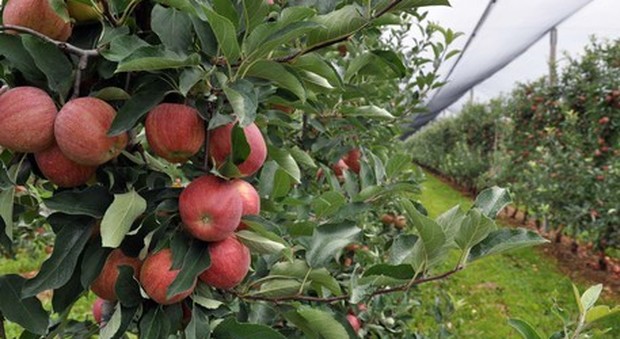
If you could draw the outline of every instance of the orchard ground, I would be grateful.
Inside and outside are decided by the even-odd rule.
[[[423,333],[438,332],[438,326],[442,326],[457,337],[470,338],[518,338],[517,333],[507,323],[508,318],[519,318],[529,322],[546,335],[561,327],[559,320],[551,311],[554,301],[560,306],[566,308],[573,314],[577,312],[573,299],[571,279],[564,274],[558,261],[543,253],[543,248],[526,248],[474,262],[471,266],[448,279],[431,284],[425,284],[410,292],[411,297],[422,299],[420,308],[416,312],[411,328]],[[472,199],[428,172],[422,187],[421,201],[433,218],[457,204],[467,208],[472,205]],[[44,251],[30,253],[19,253],[17,260],[0,259],[0,274],[9,274],[14,273],[31,276],[46,256]],[[88,295],[78,300],[72,311],[72,318],[92,320],[91,307],[96,297],[91,291]],[[620,290],[610,291],[606,290],[599,304],[612,305],[620,303]],[[620,338],[620,316],[612,320],[616,329],[600,338]],[[18,337],[21,329],[14,324],[8,323],[7,334],[9,338]],[[576,283],[581,292],[596,282],[581,278]],[[51,309],[49,294],[43,293],[38,296],[44,300],[44,307]],[[436,322],[437,312],[441,313],[441,321]],[[437,293],[441,289],[442,293]]]

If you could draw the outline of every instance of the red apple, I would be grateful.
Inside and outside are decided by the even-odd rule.
[[[197,110],[187,105],[165,103],[157,106],[148,113],[145,124],[145,131],[148,142],[155,154],[173,163],[183,163],[198,152],[204,143],[205,139],[205,127],[204,122],[200,117]]]
[[[96,298],[92,306],[92,311],[93,317],[96,323],[101,327],[105,326],[111,317],[114,312],[115,303],[110,301],[105,300],[101,298]]]
[[[156,302],[163,305],[168,305],[176,303],[188,297],[193,291],[196,284],[196,280],[191,288],[169,298],[166,295],[168,288],[179,274],[180,270],[171,270],[173,259],[171,249],[163,249],[147,257],[144,262],[141,270],[139,280],[146,294]]]
[[[39,168],[45,177],[51,182],[60,187],[75,187],[85,184],[94,174],[96,172],[97,166],[89,166],[79,164],[69,159],[63,154],[58,146],[54,144],[53,146],[43,151],[39,152],[34,155]]]
[[[202,281],[211,286],[221,289],[230,289],[238,285],[245,277],[249,269],[251,261],[249,249],[244,245],[233,235],[227,238],[222,241],[209,244],[209,251],[211,262],[211,266],[199,276]]]
[[[36,152],[41,151],[51,146],[54,140],[54,121],[58,112],[54,102],[50,96],[44,91],[34,87],[16,87],[0,95],[0,146],[10,149],[17,152]]]
[[[359,319],[358,319],[356,315],[349,313],[346,317],[347,320],[353,329],[356,334],[358,333],[361,328],[361,323]]]
[[[219,241],[224,239],[231,235],[240,223],[243,208],[241,196],[236,188],[229,182],[215,176],[209,175],[205,175],[193,181],[184,189],[179,198],[179,209],[180,215],[186,230],[194,237],[206,241]]]
[[[45,35],[55,40],[63,41],[67,41],[72,32],[72,27],[70,22],[66,22],[55,12],[50,5],[49,0],[11,0],[7,2],[4,0],[5,6],[3,16],[3,23],[6,25],[15,25],[29,28]]]
[[[242,201],[242,217],[248,215],[258,215],[260,212],[260,197],[258,193],[254,187],[249,183],[241,179],[235,179],[230,183],[235,187],[239,193]],[[241,221],[239,225],[236,230],[240,230],[248,228],[246,224]]]
[[[360,170],[360,161],[361,153],[359,149],[355,148],[348,152],[342,159],[347,166],[354,172],[358,174],[359,174]]]
[[[115,290],[115,285],[118,279],[119,272],[118,269],[119,266],[131,266],[134,270],[134,276],[138,276],[142,265],[141,261],[134,257],[126,256],[121,249],[115,249],[109,254],[99,275],[91,284],[91,290],[98,296],[103,299],[113,301],[117,299],[117,296]]]
[[[337,177],[341,177],[344,173],[344,170],[348,170],[349,168],[349,166],[343,161],[345,160],[340,159],[337,163],[331,166],[332,170],[333,170]]]
[[[265,161],[267,154],[267,149],[265,141],[258,127],[253,123],[243,129],[247,142],[250,148],[249,154],[246,160],[240,164],[236,164],[242,176],[250,176],[260,169]],[[231,139],[234,122],[212,130],[209,135],[209,154],[215,161],[217,167],[221,166],[231,154],[232,150],[231,143]]]
[[[128,143],[128,136],[126,132],[119,135],[110,137],[107,133],[116,115],[114,108],[104,101],[90,96],[69,101],[60,111],[57,116],[54,127],[54,134],[59,147],[65,156],[78,163],[85,165],[100,165],[118,156]]]
[[[96,298],[96,299],[92,306],[92,311],[93,317],[95,321],[98,325],[102,323],[102,307],[105,300],[101,298]]]

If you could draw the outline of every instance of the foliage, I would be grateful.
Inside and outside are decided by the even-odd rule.
[[[509,97],[495,100],[488,104],[474,104],[465,106],[461,115],[435,123],[415,135],[410,142],[416,160],[445,174],[467,185],[483,188],[491,184],[509,186],[519,206],[523,206],[537,218],[544,221],[544,227],[555,228],[585,240],[595,242],[599,249],[618,247],[618,207],[620,203],[616,192],[620,189],[617,172],[620,165],[617,146],[619,142],[618,124],[620,92],[619,73],[620,42],[601,43],[593,41],[580,59],[571,59],[561,73],[561,80],[557,86],[550,86],[545,79],[519,86]],[[451,135],[461,135],[464,129],[477,138],[470,140],[454,139]],[[480,116],[480,121],[473,121],[470,116]],[[460,156],[468,161],[453,161]],[[477,114],[481,110],[488,114]]]
[[[418,7],[448,4],[444,1],[279,1],[272,5],[259,0],[219,1],[153,1],[104,1],[91,8],[99,14],[99,22],[76,24],[68,44],[18,26],[1,26],[0,43],[10,49],[0,49],[1,80],[10,87],[30,85],[45,89],[60,108],[72,99],[86,95],[109,102],[117,112],[108,132],[109,137],[129,132],[129,144],[118,157],[98,166],[95,178],[78,188],[61,188],[46,180],[32,155],[3,150],[0,177],[1,245],[11,254],[18,225],[49,226],[54,234],[54,250],[32,279],[9,275],[0,276],[0,311],[3,317],[24,327],[24,336],[69,337],[87,336],[99,329],[89,321],[73,321],[69,316],[72,305],[89,290],[112,249],[120,249],[128,256],[140,259],[167,247],[172,250],[171,269],[179,269],[163,298],[190,289],[191,297],[171,305],[159,305],[145,295],[144,280],[132,278],[133,267],[120,266],[114,288],[118,299],[100,327],[100,338],[116,338],[129,331],[145,338],[188,337],[297,336],[339,338],[356,335],[345,316],[355,304],[365,303],[387,309],[393,301],[389,295],[454,274],[470,262],[493,253],[545,242],[532,232],[499,230],[492,219],[509,199],[506,191],[498,188],[481,193],[482,198],[467,212],[457,208],[433,221],[413,198],[418,189],[419,172],[397,139],[401,131],[397,120],[412,115],[425,93],[437,85],[436,65],[453,54],[448,47],[457,34],[424,22]],[[256,122],[267,143],[268,157],[258,174],[246,178],[260,192],[262,213],[242,219],[249,228],[235,235],[252,251],[252,270],[239,286],[224,291],[196,281],[198,276],[212,264],[209,250],[214,244],[191,238],[180,220],[178,195],[195,179],[209,173],[227,179],[242,177],[241,165],[250,158],[249,139],[237,126],[231,132],[232,153],[220,165],[209,153],[210,138],[189,161],[177,166],[157,156],[144,135],[144,116],[160,102],[181,103],[197,109],[210,132],[233,121],[244,127]],[[401,24],[421,28],[422,37],[405,55],[380,37],[383,28]],[[358,334],[379,337],[404,332],[403,324],[385,324],[374,318]],[[401,231],[383,225],[378,217],[388,210],[404,214],[411,226]],[[342,250],[352,242],[363,243],[369,250],[354,263],[346,261]],[[332,166],[356,148],[360,153],[359,170]],[[45,310],[35,295],[53,289],[52,310]],[[458,253],[453,268],[442,272],[437,269],[450,251]],[[64,1],[53,1],[55,11],[67,18]],[[392,31],[398,42],[407,29],[400,28]],[[420,51],[433,49],[434,58],[420,57]],[[391,96],[402,88],[417,95]],[[16,193],[16,187],[26,187],[23,197]]]

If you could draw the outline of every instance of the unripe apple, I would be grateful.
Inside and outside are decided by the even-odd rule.
[[[70,16],[78,22],[89,22],[96,21],[100,19],[100,12],[91,5],[85,4],[75,0],[67,0],[67,8]],[[98,1],[97,6],[101,11],[102,5]]]
[[[47,179],[54,184],[60,187],[75,187],[85,184],[96,172],[97,166],[89,166],[79,164],[69,159],[63,154],[58,146],[54,144],[53,146],[43,151],[33,154],[40,170]]]
[[[53,144],[54,138],[54,121],[57,115],[57,109],[51,97],[44,91],[34,87],[16,87],[0,95],[0,146],[4,147],[17,152],[38,152],[48,148]]]
[[[138,277],[143,263],[138,258],[126,256],[121,249],[115,249],[109,254],[99,275],[91,284],[91,290],[98,296],[103,299],[113,301],[118,299],[116,294],[115,287],[119,274],[118,266],[131,266],[134,270],[134,276]]]
[[[72,100],[65,104],[58,114],[54,126],[54,133],[58,145],[65,156],[78,163],[85,165],[100,165],[118,156],[128,143],[128,136],[126,132],[119,135],[110,137],[107,133],[116,115],[114,108],[104,101],[96,98],[85,97]]]
[[[63,41],[67,41],[72,32],[72,27],[70,22],[66,22],[52,9],[48,0],[11,0],[7,2],[4,0],[3,24],[21,26],[29,28],[45,35],[55,40]]]
[[[180,215],[186,230],[194,237],[206,241],[219,241],[224,239],[231,235],[240,223],[243,208],[242,205],[242,199],[237,189],[229,182],[212,175],[206,175],[192,181],[183,191],[179,198],[179,209]]]
[[[254,187],[249,183],[241,179],[236,179],[231,182],[234,188],[236,188],[240,195],[242,202],[242,217],[248,215],[258,215],[260,212],[260,197],[258,193]],[[237,228],[237,230],[242,230],[248,228],[248,227],[245,223],[241,222]]]
[[[342,159],[347,166],[354,172],[358,174],[359,174],[361,168],[360,163],[361,151],[357,148],[355,148],[348,152]]]
[[[168,305],[176,303],[186,298],[194,291],[197,279],[191,288],[169,298],[166,297],[167,290],[176,278],[181,269],[172,270],[173,257],[171,249],[164,249],[148,256],[145,260],[141,269],[139,278],[141,285],[148,296],[158,303],[164,305]]]
[[[155,154],[173,163],[183,163],[198,152],[204,143],[205,139],[205,127],[204,122],[200,117],[197,110],[187,105],[165,103],[157,106],[148,113],[145,123],[145,130],[148,143]]]
[[[407,221],[405,217],[401,215],[401,216],[396,217],[394,224],[395,228],[400,229],[402,229],[406,227]]]
[[[240,164],[236,164],[240,172],[243,177],[249,176],[253,174],[261,168],[266,159],[267,153],[267,146],[259,128],[253,123],[243,129],[250,151],[247,159]],[[209,135],[209,154],[215,161],[217,167],[220,167],[232,153],[232,148],[231,141],[234,122],[212,130]]]
[[[356,315],[349,313],[346,317],[347,320],[353,329],[356,334],[358,333],[361,328],[361,323],[359,319],[358,319]]]
[[[247,274],[250,266],[251,260],[249,249],[244,245],[233,235],[227,238],[222,241],[209,244],[209,251],[211,262],[211,266],[199,276],[202,281],[211,286],[221,289],[230,289],[241,283]]]
[[[381,222],[385,225],[393,224],[395,221],[395,217],[391,214],[383,214],[381,217]]]

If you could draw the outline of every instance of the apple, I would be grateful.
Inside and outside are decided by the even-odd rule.
[[[179,210],[181,218],[186,230],[195,238],[206,241],[218,241],[223,240],[232,234],[240,223],[243,209],[243,205],[241,196],[236,188],[229,182],[212,175],[205,175],[191,182],[181,193],[179,199]]]
[[[102,164],[118,156],[128,143],[128,136],[126,132],[116,136],[108,136],[107,133],[116,115],[114,108],[104,101],[96,98],[85,97],[72,100],[65,104],[57,115],[54,127],[54,133],[58,145],[65,156],[80,164],[93,166]]]
[[[177,104],[165,103],[157,106],[148,113],[145,123],[145,131],[148,142],[155,154],[173,163],[183,163],[198,152],[204,143],[205,139],[205,126],[204,122],[200,117],[197,110],[187,105]]]
[[[383,214],[381,217],[381,222],[385,225],[393,224],[395,221],[395,217],[391,214]]]
[[[234,179],[231,183],[234,188],[239,192],[241,198],[242,204],[242,217],[248,215],[258,215],[260,212],[260,197],[258,193],[254,187],[249,183],[241,179]],[[237,228],[239,230],[247,229],[248,227],[245,223],[241,222]]]
[[[115,287],[119,274],[118,266],[131,266],[134,270],[134,276],[138,276],[141,269],[142,263],[138,258],[126,256],[121,249],[114,249],[108,256],[100,273],[96,279],[91,284],[91,290],[100,298],[111,301],[117,300],[117,296],[116,294]]]
[[[358,174],[359,174],[361,168],[360,163],[361,151],[357,148],[355,148],[348,152],[342,159],[347,166],[354,172]]]
[[[194,290],[197,280],[193,284],[191,288],[175,295],[170,298],[166,296],[168,289],[181,270],[172,270],[173,259],[171,250],[167,248],[150,255],[146,258],[142,266],[139,280],[144,290],[148,296],[158,303],[164,305],[169,305],[179,302],[189,296]]]
[[[358,333],[361,328],[361,323],[357,316],[351,313],[348,313],[346,317],[347,320],[353,329],[356,334]]]
[[[78,22],[90,22],[99,20],[101,18],[100,11],[103,9],[101,3],[97,3],[97,7],[99,8],[99,12],[93,5],[85,4],[75,0],[67,0],[67,8],[70,16]]]
[[[3,24],[8,25],[14,25],[29,28],[47,36],[52,39],[62,41],[67,41],[72,32],[72,27],[70,22],[66,22],[51,8],[49,0],[12,0],[5,3],[3,15]]]
[[[50,147],[53,143],[54,139],[54,121],[58,112],[54,102],[50,96],[43,90],[33,87],[15,87],[0,95],[0,146],[10,149],[17,152],[38,152]]]
[[[34,156],[40,170],[47,179],[54,184],[60,187],[75,187],[85,184],[96,172],[97,166],[81,165],[69,159],[63,154],[58,146],[54,144],[53,146],[43,151],[35,153]]]
[[[101,327],[105,326],[111,317],[114,311],[114,302],[108,301],[98,297],[94,302],[92,306],[92,311],[93,317],[96,323]]]
[[[101,298],[96,298],[92,306],[92,311],[93,317],[95,321],[98,325],[102,323],[102,307],[105,300]]]
[[[337,163],[332,165],[331,167],[337,177],[341,177],[344,173],[344,170],[348,170],[350,168],[349,167],[342,158]]]
[[[405,217],[401,215],[402,216],[397,216],[394,222],[394,227],[398,229],[402,229],[406,227],[407,221]]]
[[[249,270],[251,259],[249,249],[244,245],[233,235],[221,241],[209,244],[209,251],[211,262],[211,266],[199,276],[200,280],[211,286],[221,289],[230,289],[236,286],[243,281]]]
[[[267,153],[267,147],[264,139],[259,129],[256,124],[252,123],[243,129],[250,151],[247,159],[240,164],[236,164],[240,172],[241,176],[246,177],[252,175],[261,168],[266,159]],[[218,168],[225,162],[232,152],[231,140],[234,123],[231,123],[212,130],[209,135],[209,154],[214,160]]]

